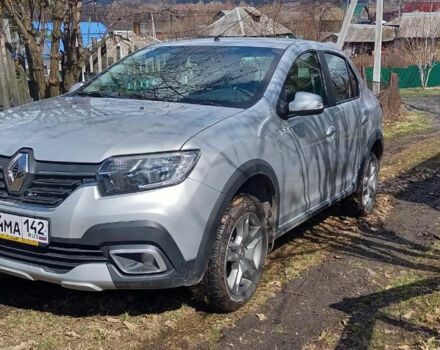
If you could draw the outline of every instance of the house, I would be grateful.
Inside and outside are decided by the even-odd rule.
[[[435,38],[440,40],[440,12],[415,12],[411,13],[405,13],[399,18],[391,22],[390,25],[398,27],[398,31],[397,38],[401,40],[404,39],[431,38]]]
[[[431,12],[440,11],[440,1],[428,1],[422,2],[424,1],[420,2],[406,2],[403,6],[402,12],[404,13],[419,12]]]
[[[92,45],[93,41],[100,40],[106,34],[107,30],[106,26],[100,22],[80,22],[80,26],[84,48],[88,47]],[[45,23],[46,32],[46,36],[43,54],[43,61],[45,73],[47,75],[49,74],[50,60],[51,41],[50,39],[53,28],[53,24],[54,23],[50,22]],[[32,23],[37,30],[39,27],[39,22]],[[60,51],[62,52],[64,48],[62,40],[60,43]]]
[[[314,18],[315,23],[319,23],[321,33],[322,32],[334,32],[339,31],[342,26],[343,21],[345,17],[345,8],[342,8],[329,3],[326,3],[317,8]]]
[[[151,45],[160,42],[160,41],[146,34],[141,34],[139,25],[135,25],[134,30],[116,31],[116,30],[109,33],[109,35],[104,38],[104,42],[100,41],[94,41],[88,48],[90,51],[89,61],[84,68],[81,79],[83,81],[90,79],[90,78],[126,56],[140,49]]]
[[[237,7],[231,10],[225,10],[218,12],[214,18],[215,22],[199,31],[198,36],[203,37],[230,36],[237,37],[293,37],[292,32],[288,29],[253,7]]]
[[[112,30],[121,32],[122,31],[127,31],[134,30],[134,26],[139,26],[141,34],[152,36],[160,40],[164,40],[168,38],[170,32],[172,32],[176,25],[185,15],[177,12],[172,12],[164,9],[161,13],[155,13],[145,12],[139,13],[133,16],[125,17],[112,24]]]
[[[370,16],[368,6],[364,5],[358,5],[360,4],[356,5],[353,16],[353,19],[355,23],[370,23]]]
[[[140,24],[134,25],[134,30],[114,31],[109,31],[102,22],[81,22],[80,26],[83,42],[83,47],[90,51],[90,55],[87,66],[83,70],[81,80],[84,81],[116,62],[122,58],[139,49],[150,45],[159,41],[149,36],[140,32]],[[51,43],[50,38],[53,26],[50,22],[46,23],[47,37],[44,47],[43,58],[45,74],[49,75]],[[63,44],[61,40],[60,45],[60,51],[63,52]],[[38,24],[37,22],[33,24],[37,28]],[[101,42],[104,38],[104,43]]]
[[[375,25],[367,24],[351,24],[348,30],[343,49],[349,56],[364,55],[362,54],[370,55],[373,53],[375,44]],[[386,49],[393,43],[396,37],[396,28],[389,26],[384,26],[383,29],[383,39],[382,37],[383,48]],[[322,38],[322,41],[331,42],[336,42],[339,35],[339,33],[333,33]]]
[[[103,50],[105,54],[106,61],[104,67],[111,65],[116,62],[128,55],[140,49],[153,44],[160,42],[160,41],[146,34],[134,31],[112,31],[109,36],[106,37],[105,42],[103,46]],[[97,44],[100,45],[99,41]]]

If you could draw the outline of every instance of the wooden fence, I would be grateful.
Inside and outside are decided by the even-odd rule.
[[[11,37],[11,33],[8,20],[4,19],[0,16],[0,110],[3,110],[26,103],[30,101],[29,88],[26,73],[22,66],[13,58],[12,54]]]

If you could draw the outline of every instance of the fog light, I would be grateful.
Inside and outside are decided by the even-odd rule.
[[[149,247],[145,248],[122,249],[110,250],[110,256],[122,272],[129,274],[150,274],[163,272],[167,270],[166,264],[164,259],[160,252],[155,247]]]

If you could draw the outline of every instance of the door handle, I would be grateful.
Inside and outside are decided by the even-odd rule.
[[[327,131],[326,136],[327,137],[333,137],[331,136],[335,135],[336,131],[336,128],[334,126],[330,126]]]
[[[369,116],[367,115],[363,115],[361,122],[363,125],[368,122],[369,118]]]

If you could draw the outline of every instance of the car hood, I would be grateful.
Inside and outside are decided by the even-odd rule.
[[[241,111],[240,109],[201,105],[138,100],[79,97],[58,97],[51,99],[33,103],[0,113],[0,155],[11,156],[21,149],[26,148],[33,149],[36,160],[67,162],[98,163],[111,156],[120,155],[171,151],[180,149],[187,140],[202,130],[219,121]]]

